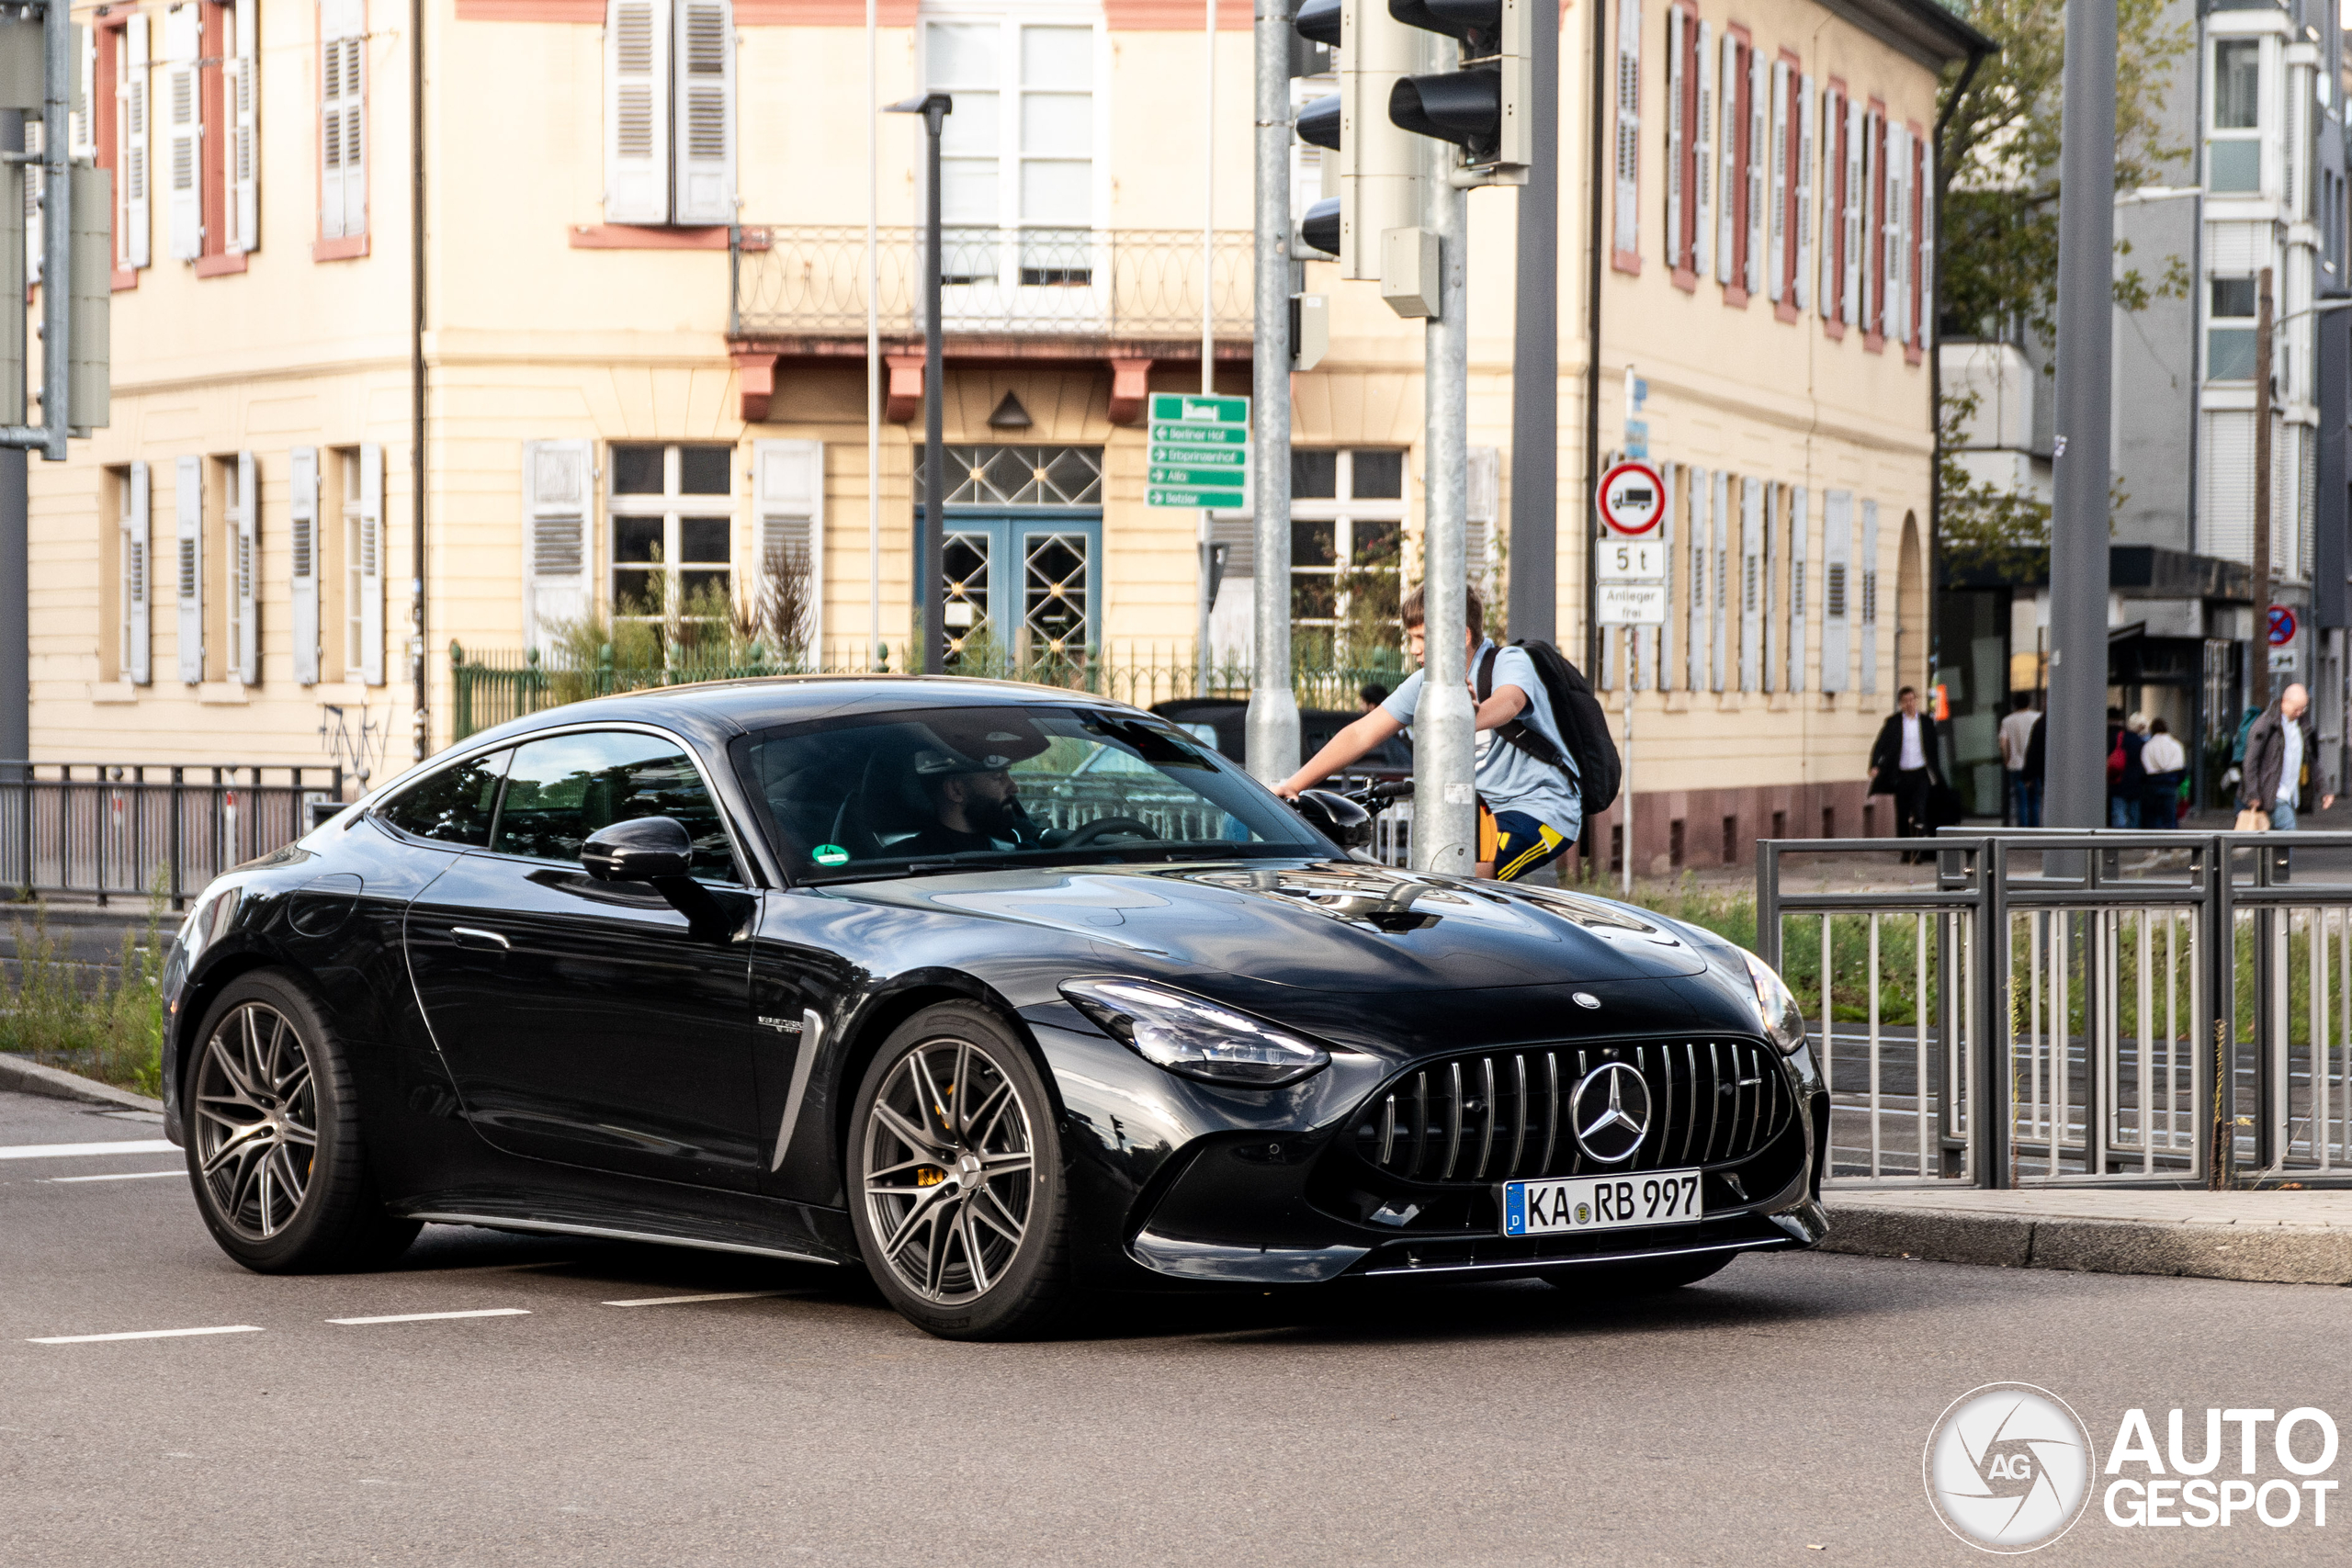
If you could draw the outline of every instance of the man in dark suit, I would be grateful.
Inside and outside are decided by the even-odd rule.
[[[1933,829],[1928,819],[1932,789],[1943,782],[1938,759],[1938,735],[1935,718],[1921,712],[1917,690],[1906,685],[1898,694],[1899,710],[1887,717],[1874,742],[1868,761],[1872,774],[1870,794],[1894,796],[1898,838],[1931,836]]]

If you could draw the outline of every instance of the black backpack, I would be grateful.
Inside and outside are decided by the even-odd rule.
[[[1566,745],[1582,799],[1584,822],[1591,824],[1617,799],[1622,782],[1622,761],[1608,728],[1606,716],[1584,674],[1547,640],[1526,639],[1514,642],[1530,656],[1543,682],[1555,720]],[[1498,728],[1498,737],[1545,766],[1562,768],[1564,761],[1547,738],[1520,719]],[[1500,649],[1490,647],[1479,662],[1476,694],[1482,704],[1491,694],[1493,668]]]

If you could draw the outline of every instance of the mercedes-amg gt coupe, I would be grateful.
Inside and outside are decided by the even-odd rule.
[[[1793,997],[1760,959],[1702,930],[1575,891],[1408,873],[1369,860],[1362,807],[1313,791],[1295,807],[1170,721],[1079,693],[971,679],[786,678],[673,688],[569,705],[478,734],[206,888],[187,914],[165,976],[165,1101],[205,1223],[232,1258],[265,1273],[381,1267],[431,1223],[667,1243],[862,1269],[912,1323],[951,1338],[1035,1335],[1077,1301],[1142,1289],[1290,1286],[1380,1277],[1538,1277],[1564,1290],[1624,1294],[1698,1281],[1744,1253],[1818,1242],[1828,1099]]]

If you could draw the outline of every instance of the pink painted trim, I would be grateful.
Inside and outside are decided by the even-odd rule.
[[[248,252],[208,254],[197,259],[194,269],[197,276],[200,278],[245,273],[248,269]]]
[[[608,224],[571,225],[568,231],[570,248],[594,250],[684,251],[724,251],[728,249],[729,231],[723,226],[680,228]]]
[[[369,235],[364,234],[315,241],[311,248],[311,255],[314,262],[329,262],[362,258],[370,254]]]

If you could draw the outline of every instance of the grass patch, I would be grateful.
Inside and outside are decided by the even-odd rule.
[[[0,1049],[145,1095],[160,1095],[160,1054],[163,1026],[160,982],[163,965],[163,900],[153,897],[143,926],[125,932],[115,971],[65,957],[60,939],[49,931],[46,907],[36,905],[30,919],[16,921],[16,976],[0,975]]]

